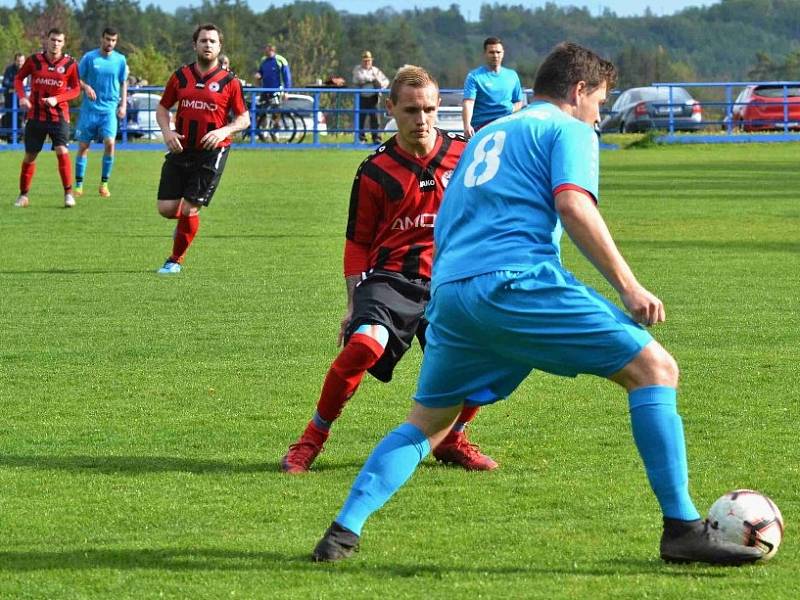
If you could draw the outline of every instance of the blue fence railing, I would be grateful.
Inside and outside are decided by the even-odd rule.
[[[610,94],[609,107],[603,110],[601,129],[604,133],[655,129],[660,132],[659,140],[669,143],[768,142],[800,141],[800,82],[788,81],[766,82],[662,82],[651,84],[661,90],[656,101],[626,101],[626,95],[633,95],[634,90],[615,91]],[[348,88],[310,87],[282,91],[271,88],[245,87],[245,97],[251,116],[251,128],[237,135],[234,144],[246,147],[372,147],[366,140],[385,139],[394,132],[393,121],[382,107],[383,103],[363,98],[364,90]],[[160,130],[154,118],[163,87],[139,87],[129,89],[127,115],[120,123],[118,148],[163,148]],[[8,94],[3,109],[0,136],[9,143],[0,148],[21,149],[23,136],[22,117],[15,94]],[[438,125],[444,129],[461,132],[461,89],[443,89]],[[752,92],[756,86],[769,92],[768,100]],[[71,110],[73,124],[77,121],[79,106]],[[385,98],[389,90],[376,90]],[[280,102],[274,102],[275,94],[280,94]],[[526,89],[526,99],[530,99],[531,91]],[[630,110],[633,117],[623,117]]]
[[[272,88],[245,87],[243,92],[252,119],[249,129],[237,135],[234,144],[247,147],[291,147],[296,145],[362,147],[374,138],[385,139],[393,133],[392,120],[383,107],[383,101],[376,103],[374,99],[362,99],[363,89],[314,87],[279,90]],[[161,133],[155,118],[156,110],[164,87],[150,87],[129,88],[127,114],[119,123],[118,148],[132,148],[161,147]],[[16,95],[11,93],[9,105],[0,110],[4,118],[0,133],[9,143],[6,147],[21,148],[23,135],[22,118],[24,112],[19,109]],[[460,105],[460,90],[442,90],[442,97],[448,99],[455,104],[441,110],[446,129],[461,131]],[[71,120],[74,126],[81,110],[78,104],[71,109]],[[374,90],[385,99],[389,90]],[[454,110],[458,112],[457,120],[451,118]]]

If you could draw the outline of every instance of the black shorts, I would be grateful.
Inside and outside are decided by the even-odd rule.
[[[70,133],[70,126],[68,122],[45,122],[31,119],[26,122],[24,135],[25,151],[30,154],[37,154],[42,150],[46,137],[49,136],[52,143],[51,150],[58,146],[67,146],[69,141]]]
[[[399,273],[384,271],[372,271],[354,289],[352,318],[345,332],[346,342],[359,326],[365,324],[380,324],[388,329],[390,336],[385,350],[379,361],[368,371],[377,379],[384,382],[390,382],[395,367],[410,346],[415,336],[424,350],[425,343],[425,333],[428,323],[424,315],[425,308],[430,298],[430,281],[425,279],[409,279]]]
[[[193,203],[208,206],[217,188],[222,175],[230,148],[224,147],[213,150],[185,150],[180,153],[170,153],[166,155],[162,169],[158,192],[158,200],[167,200],[184,199]]]

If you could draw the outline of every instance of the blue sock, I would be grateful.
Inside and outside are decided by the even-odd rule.
[[[75,160],[75,182],[80,185],[83,181],[85,174],[87,163],[88,162],[87,157],[82,157],[78,155]]]
[[[404,423],[388,434],[374,449],[353,484],[349,495],[335,521],[340,525],[359,535],[365,522],[370,515],[382,507],[385,503],[410,477],[418,465],[430,451],[430,445],[424,433],[417,427],[409,423]]]
[[[316,427],[324,431],[329,431],[332,423],[322,418],[318,411],[315,411],[312,421]]]
[[[101,182],[107,182],[110,177],[112,171],[114,160],[114,156],[104,155],[102,161]]]
[[[664,386],[649,386],[637,389],[629,393],[630,414],[634,440],[644,463],[650,484],[657,498],[665,517],[684,520],[693,520],[701,518],[688,493],[688,469],[682,420],[677,413],[676,389]]]

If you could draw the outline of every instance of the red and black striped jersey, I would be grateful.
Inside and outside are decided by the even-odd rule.
[[[346,236],[349,245],[355,244],[366,250],[367,264],[359,265],[345,256],[345,275],[350,276],[371,268],[400,272],[410,278],[430,278],[433,254],[433,227],[447,184],[466,145],[466,141],[462,136],[437,129],[437,142],[428,156],[417,158],[400,148],[395,135],[361,164],[357,171],[351,193]]]
[[[26,118],[46,122],[70,122],[68,102],[80,95],[80,83],[77,65],[76,61],[68,55],[63,55],[56,61],[50,62],[45,53],[37,53],[28,57],[16,76],[14,82],[15,90],[19,98],[26,97],[24,86],[24,79],[30,76],[30,93],[28,97],[31,103],[31,107],[28,111]],[[44,98],[55,97],[58,102],[56,106],[52,107],[45,103]]]
[[[185,137],[182,142],[185,148],[203,149],[200,140],[209,132],[227,125],[230,110],[237,116],[247,111],[240,81],[235,74],[218,66],[201,75],[195,63],[181,67],[170,77],[160,103],[169,110],[177,103],[176,123],[176,131]],[[229,146],[232,141],[228,138],[217,147]]]

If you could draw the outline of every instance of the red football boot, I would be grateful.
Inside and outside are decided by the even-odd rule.
[[[433,450],[433,454],[436,460],[446,464],[453,464],[458,465],[468,470],[481,471],[495,470],[498,466],[498,463],[488,456],[482,453],[477,445],[470,443],[466,436],[465,432],[450,432],[442,443]]]
[[[329,434],[310,423],[295,444],[290,445],[288,452],[281,460],[281,470],[287,473],[294,474],[308,472],[312,463],[323,450],[323,446]]]

